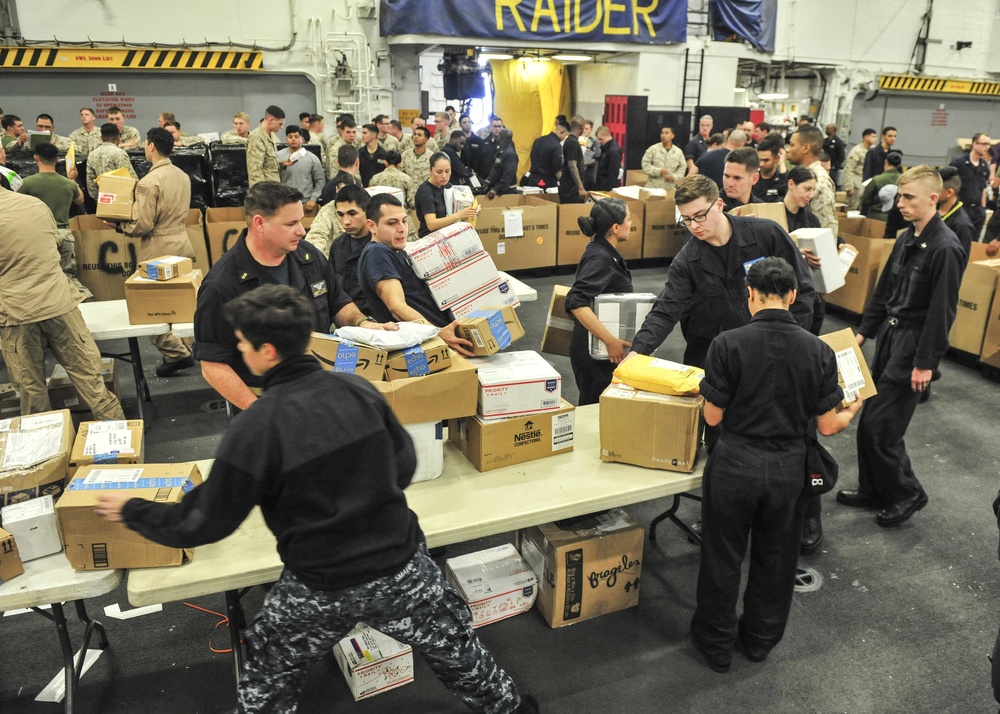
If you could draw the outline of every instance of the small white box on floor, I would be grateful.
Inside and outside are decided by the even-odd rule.
[[[409,645],[402,644],[360,622],[350,633],[333,648],[334,656],[356,701],[367,698],[404,685],[413,681],[414,671],[412,649]]]
[[[413,441],[417,461],[412,483],[436,479],[443,473],[444,455],[443,421],[402,425]]]
[[[22,562],[28,561],[62,551],[63,547],[58,528],[53,498],[50,494],[41,497],[3,507],[0,512],[3,528],[15,538]]]
[[[478,413],[488,419],[559,410],[561,397],[561,377],[559,372],[537,353],[532,351],[516,351],[496,354],[486,357],[468,359],[478,370],[479,391],[478,400]]]
[[[535,601],[537,593],[537,578],[511,543],[446,560],[446,577],[458,590],[469,605],[473,615],[473,627],[478,628],[530,610]]]

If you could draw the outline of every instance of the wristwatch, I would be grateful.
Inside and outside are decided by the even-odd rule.
[[[372,316],[364,315],[355,323],[355,327],[360,327],[363,323],[368,321],[373,322],[377,322]]]

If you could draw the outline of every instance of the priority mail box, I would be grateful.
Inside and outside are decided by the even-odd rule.
[[[385,379],[389,381],[431,374],[446,369],[451,366],[451,352],[447,344],[439,337],[435,337],[418,345],[402,350],[393,351],[388,353],[385,370]]]
[[[459,301],[452,304],[450,308],[455,317],[462,318],[479,310],[501,307],[518,307],[521,303],[509,280],[498,275],[496,279],[483,288],[464,297]]]
[[[496,284],[500,277],[495,264],[487,253],[479,253],[454,268],[439,274],[428,280],[427,284],[438,307],[442,309],[450,309],[453,305],[461,303],[475,294]]]
[[[159,281],[169,280],[192,272],[194,268],[193,261],[189,258],[181,256],[164,256],[141,262],[138,265],[138,273],[143,277]]]
[[[514,342],[524,336],[524,331],[513,306],[472,311],[460,319],[456,331],[458,336],[472,343],[472,352],[478,356],[487,356],[501,351],[507,348]]]
[[[857,254],[845,277],[844,286],[830,293],[826,297],[828,303],[857,314],[862,314],[875,287],[885,242],[883,238],[886,226],[886,222],[865,218],[841,218],[839,220],[839,235],[844,241],[857,249]]]
[[[184,323],[192,322],[196,307],[197,293],[202,281],[202,272],[196,269],[192,273],[167,281],[152,280],[136,273],[125,281],[125,296],[130,324]]]
[[[810,267],[810,272],[817,293],[828,293],[840,288],[844,285],[844,272],[841,267],[836,240],[830,228],[803,228],[795,231],[791,234],[800,249],[810,251],[814,255],[820,258],[821,263],[818,268]]]
[[[524,560],[538,578],[537,606],[552,628],[573,624],[638,605],[643,553],[644,529],[621,508],[604,512],[529,528],[518,532],[518,546]]]
[[[751,216],[775,221],[787,232],[788,229],[787,220],[783,203],[751,203],[735,207],[729,211],[729,215],[740,216]]]
[[[144,420],[84,421],[80,426],[70,455],[69,470],[71,478],[81,466],[96,464],[138,464],[144,462]]]
[[[96,217],[103,219],[131,220],[133,208],[135,201],[135,191],[137,180],[128,176],[103,175],[99,177],[98,192],[96,199]]]
[[[89,570],[154,567],[179,565],[193,558],[194,550],[173,548],[154,543],[121,523],[110,522],[96,515],[94,510],[101,494],[110,491],[126,491],[132,496],[162,503],[177,504],[187,492],[203,482],[202,476],[196,464],[191,463],[120,465],[90,465],[80,468],[55,507],[67,559],[75,570]]]
[[[498,268],[502,270],[512,270],[554,266],[556,257],[558,232],[557,228],[558,208],[553,202],[534,196],[512,196],[503,196],[504,202],[484,201],[476,221],[476,230],[485,249],[493,258]],[[508,213],[518,214],[513,222]],[[519,225],[519,230],[513,230],[514,224]]]
[[[572,451],[574,447],[575,431],[575,407],[562,398],[559,409],[553,412],[532,414],[516,417],[486,420],[478,415],[458,420],[449,420],[449,438],[480,472],[488,471]]]
[[[570,344],[574,327],[574,320],[565,308],[566,300],[570,287],[566,286],[556,285],[553,289],[541,346],[541,352],[569,357]]]
[[[443,421],[414,424],[403,425],[403,427],[411,437],[416,455],[416,467],[412,479],[412,483],[436,479],[443,473],[444,450]]]
[[[7,505],[46,495],[57,497],[63,492],[67,476],[68,462],[75,435],[72,419],[69,410],[59,410],[28,416],[16,417],[0,421],[0,505]]]
[[[15,577],[24,573],[23,565],[14,536],[3,529],[0,529],[0,585]]]
[[[429,234],[419,240],[407,243],[405,249],[415,272],[420,278],[427,280],[434,276],[457,267],[477,254],[484,252],[484,248],[477,232],[469,223],[459,222]]]
[[[608,293],[595,296],[593,309],[599,320],[610,333],[619,339],[630,342],[655,304],[658,295],[650,293]],[[592,334],[589,334],[590,356],[598,360],[609,360],[606,344]]]
[[[497,353],[488,357],[473,358],[468,360],[477,367],[479,384],[478,413],[486,418],[509,417],[558,410],[561,398],[561,374],[537,353],[532,351]]]
[[[703,396],[671,396],[637,390],[622,384],[612,383],[600,396],[600,439],[601,461],[627,463],[645,467],[689,473],[695,469],[701,438]]]
[[[405,191],[396,187],[380,186],[370,186],[365,188],[366,192],[371,196],[373,196],[384,193],[392,195],[405,205],[406,201]]]
[[[21,411],[20,406],[20,397],[19,392],[13,384],[9,383],[0,383],[0,420],[9,418],[20,415]]]
[[[79,426],[87,415],[91,414],[89,407],[83,400],[62,364],[57,363],[54,367],[52,374],[47,381],[47,386],[50,402],[53,409],[67,409],[71,412],[75,426]],[[107,389],[115,395],[121,395],[118,362],[113,358],[101,358],[102,378]]]
[[[333,654],[356,701],[369,698],[412,682],[414,674],[412,648],[408,645],[398,642],[360,622],[348,635],[333,648]]]
[[[426,375],[373,383],[375,387],[389,403],[399,421],[404,425],[438,421],[469,416],[476,414],[478,389],[477,368],[471,361],[452,353],[452,366],[442,371]]]
[[[312,332],[307,352],[314,356],[325,370],[337,372],[357,374],[372,382],[381,381],[384,377],[385,369],[388,357],[386,351],[340,339],[328,334]]]
[[[949,335],[949,341],[952,348],[977,355],[981,353],[988,323],[989,314],[992,307],[998,276],[1000,272],[1000,258],[973,262],[968,265],[962,278],[956,316]]]
[[[515,547],[510,543],[457,557],[447,559],[445,572],[447,580],[456,587],[469,606],[473,616],[473,627],[477,628],[529,611],[534,604],[537,593],[537,578],[534,572],[527,566]]]
[[[877,392],[874,381],[861,349],[857,344],[855,334],[851,328],[845,328],[839,331],[822,335],[820,339],[833,349],[837,360],[838,374],[838,382],[844,393],[844,398],[840,406],[846,407],[855,400],[859,393],[863,400],[875,396]]]
[[[594,204],[564,204],[559,206],[559,235],[556,265],[562,266],[578,264],[591,238],[583,234],[578,222],[580,216],[589,216]],[[632,225],[628,240],[618,245],[617,249],[626,260],[642,258],[643,227],[644,205],[642,201],[609,194],[591,193],[595,200],[612,197],[624,200],[629,207]]]
[[[244,207],[208,207],[205,212],[205,231],[208,237],[209,257],[213,265],[227,250],[235,245],[241,233],[246,227],[246,216]]]
[[[70,228],[74,235],[77,266],[77,276],[81,283],[91,291],[97,301],[125,299],[124,286],[126,279],[135,272],[137,264],[136,241],[116,231],[96,215],[83,215],[70,218]]]
[[[53,497],[48,495],[3,507],[0,511],[0,520],[3,526],[16,540],[21,560],[24,562],[62,551],[62,543],[58,529]]]

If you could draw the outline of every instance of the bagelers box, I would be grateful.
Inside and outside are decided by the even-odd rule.
[[[557,411],[502,419],[483,420],[479,415],[449,422],[449,438],[480,472],[488,471],[572,451],[574,447],[575,423],[575,408],[563,398]]]
[[[602,461],[634,464],[640,466],[689,473],[695,469],[701,437],[701,415],[704,398],[700,396],[670,396],[637,390],[623,384],[612,383],[600,396],[600,444]]]
[[[75,432],[69,410],[59,410],[29,416],[17,417],[0,422],[0,504],[11,504],[46,495],[57,497],[62,493],[66,482],[69,457],[74,442]]]

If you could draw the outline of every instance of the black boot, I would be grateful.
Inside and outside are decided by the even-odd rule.
[[[805,554],[809,554],[815,551],[823,541],[824,536],[820,517],[818,515],[814,517],[806,518],[804,522],[800,549],[800,553]]]

